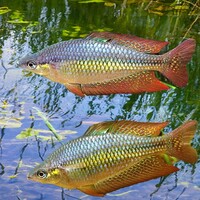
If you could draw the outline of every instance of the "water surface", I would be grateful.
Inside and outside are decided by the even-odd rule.
[[[44,121],[35,109],[41,110],[53,126],[63,138],[63,142],[67,141],[82,135],[88,127],[94,123],[109,120],[123,119],[141,121],[150,121],[154,122],[169,121],[169,126],[164,130],[167,132],[182,124],[185,120],[194,119],[200,122],[200,34],[199,29],[200,25],[199,14],[200,9],[198,2],[193,1],[189,3],[176,4],[172,1],[165,3],[139,1],[108,1],[100,0],[78,1],[72,0],[50,1],[18,0],[12,1],[0,0],[0,118],[0,199],[21,199],[26,200],[46,199],[50,200],[59,199],[101,199],[85,195],[77,190],[70,191],[51,185],[44,185],[26,180],[27,172],[34,166],[45,158],[60,145],[46,125]],[[189,72],[189,82],[186,88],[177,88],[162,92],[133,95],[116,95],[89,97],[81,98],[66,90],[64,86],[51,82],[43,77],[22,71],[17,65],[18,60],[27,53],[36,52],[56,42],[85,36],[94,31],[108,31],[131,34],[150,39],[170,41],[169,50],[177,45],[185,38],[193,37],[197,42],[196,52],[187,67]],[[134,199],[171,200],[177,199],[186,200],[190,198],[194,200],[200,200],[200,165],[198,161],[194,166],[181,162],[177,166],[182,170],[165,178],[161,178],[128,187],[106,195],[103,199],[125,199],[130,200]],[[28,129],[37,131],[29,133],[37,135],[30,137],[18,137],[19,133]],[[193,144],[200,153],[199,126]]]

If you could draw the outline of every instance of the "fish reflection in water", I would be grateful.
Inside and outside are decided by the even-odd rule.
[[[107,193],[114,191],[121,188],[169,174],[180,170],[173,164],[180,160],[194,164],[197,160],[197,153],[195,149],[191,147],[190,143],[194,136],[197,126],[197,121],[188,121],[168,134],[161,134],[161,130],[167,125],[167,122],[159,123],[148,123],[129,121],[112,121],[96,124],[90,127],[83,136],[68,142],[56,150],[42,163],[34,168],[28,175],[28,179],[46,184],[53,184],[64,188],[73,189],[78,189],[87,194],[95,196],[103,196]]]
[[[153,92],[170,89],[168,85],[162,82],[155,76],[155,71],[159,72],[171,81],[175,85],[179,87],[184,87],[188,81],[188,77],[186,65],[190,60],[195,49],[195,39],[187,39],[178,46],[165,54],[157,55],[168,43],[164,42],[140,38],[135,36],[105,32],[101,33],[91,33],[88,37],[81,39],[77,39],[61,42],[50,46],[37,53],[30,55],[28,55],[20,60],[19,65],[25,69],[41,75],[53,81],[63,84],[72,92],[80,96],[106,94],[129,93]]]

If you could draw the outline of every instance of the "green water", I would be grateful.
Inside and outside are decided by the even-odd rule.
[[[82,135],[88,127],[94,123],[109,120],[123,119],[141,121],[150,121],[154,122],[169,121],[169,126],[165,129],[167,133],[187,120],[194,119],[200,122],[200,14],[199,1],[185,1],[181,5],[172,1],[152,2],[138,1],[106,1],[100,0],[92,1],[43,0],[39,1],[33,0],[17,0],[13,1],[0,0],[0,125],[0,199],[21,199],[26,200],[47,199],[51,200],[58,199],[101,199],[88,196],[77,190],[68,191],[52,185],[45,185],[27,180],[26,175],[31,168],[44,159],[56,148],[60,145],[55,136],[48,128],[50,124],[45,124],[44,115],[62,138],[63,143],[67,141]],[[146,38],[169,41],[170,43],[168,49],[175,47],[185,38],[193,37],[197,42],[196,52],[187,67],[189,74],[189,84],[184,88],[179,88],[161,92],[137,95],[119,95],[101,96],[80,98],[66,90],[64,86],[50,81],[40,76],[24,72],[16,65],[20,58],[28,53],[36,52],[56,42],[85,36],[94,31],[109,31],[135,35]],[[178,165],[180,171],[171,175],[166,178],[162,178],[131,186],[106,195],[103,199],[109,200],[120,199],[133,199],[172,200],[176,199],[185,200],[191,199],[200,200],[200,166],[199,162],[194,165],[186,164],[181,161]],[[198,130],[193,141],[193,145],[200,154],[200,130],[198,125]],[[37,108],[43,112],[42,116],[38,113]]]

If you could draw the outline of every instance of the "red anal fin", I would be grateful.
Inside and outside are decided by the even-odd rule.
[[[115,43],[129,47],[141,52],[149,53],[156,54],[154,53],[159,53],[168,43],[169,42],[162,41],[158,41],[149,39],[145,39],[140,37],[135,36],[126,34],[122,34],[106,32],[93,32],[95,33],[91,33],[87,38],[87,39],[100,38],[107,39],[107,42],[110,42]]]
[[[82,90],[83,93],[87,95],[99,95],[120,94],[134,94],[145,92],[153,92],[165,90],[169,89],[169,87],[157,79],[153,71],[145,71],[135,74],[131,75],[127,77],[124,77],[106,82],[90,84],[85,84],[81,86]]]
[[[73,93],[81,97],[84,97],[86,95],[82,92],[81,87],[81,85],[79,84],[71,84],[67,83],[66,85],[65,83],[66,88]]]
[[[105,134],[129,134],[137,136],[159,136],[161,131],[168,123],[168,122],[159,123],[145,122],[139,122],[124,120],[120,120],[122,121],[111,121],[103,122],[90,126],[86,132],[85,132],[84,136],[91,136]]]
[[[77,188],[84,193],[92,196],[102,197],[106,194],[102,193],[100,193],[95,189],[94,185],[88,185],[84,186],[80,188]]]
[[[125,187],[142,182],[157,178],[159,177],[168,175],[179,170],[178,168],[172,165],[167,164],[161,156],[157,155],[153,156],[147,157],[139,161],[135,164],[122,170],[115,174],[113,174],[109,176],[105,179],[97,181],[97,183],[92,185],[90,185],[83,187],[77,189],[79,189],[84,192],[91,195],[98,196],[102,196],[108,193],[124,187]]]

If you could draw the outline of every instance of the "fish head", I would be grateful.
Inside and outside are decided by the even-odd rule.
[[[31,180],[45,184],[53,184],[57,185],[57,184],[62,178],[62,170],[61,172],[59,168],[49,168],[49,167],[42,164],[41,164],[37,166],[32,170],[28,173],[27,177],[30,181]]]
[[[40,54],[36,53],[35,54],[31,54],[27,55],[20,60],[19,62],[19,66],[24,69],[43,76],[48,76],[49,72],[50,74],[51,68],[52,67],[50,63],[46,62],[43,61]]]

